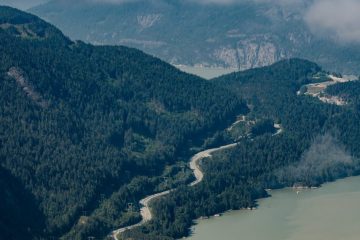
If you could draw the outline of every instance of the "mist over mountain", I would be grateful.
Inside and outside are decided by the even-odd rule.
[[[232,68],[242,70],[271,64],[282,59],[294,57],[299,57],[315,61],[325,68],[345,73],[359,73],[358,66],[360,62],[360,50],[357,12],[359,5],[357,0],[335,1],[309,0],[302,1],[242,0],[189,0],[183,1],[153,0],[149,1],[139,0],[110,0],[106,1],[88,0],[76,1],[56,0],[30,10],[32,12],[46,19],[57,26],[73,39],[79,39],[96,44],[107,44],[124,45],[138,48],[174,64],[217,66]]]
[[[25,10],[30,8],[41,4],[50,1],[48,0],[0,0],[0,5],[4,5],[14,7]]]

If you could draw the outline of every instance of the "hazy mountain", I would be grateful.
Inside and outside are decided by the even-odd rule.
[[[327,9],[321,10],[322,5],[314,5],[314,0],[300,1],[270,1],[263,0],[254,1],[250,0],[236,1],[202,1],[196,0],[176,1],[164,0],[106,1],[94,1],[86,0],[78,1],[54,0],[44,5],[31,9],[32,12],[46,19],[57,26],[74,39],[78,39],[97,44],[117,44],[135,47],[175,64],[218,66],[237,68],[241,70],[271,64],[281,59],[295,57],[305,58],[317,62],[325,68],[346,73],[359,73],[358,67],[360,62],[360,46],[348,30],[326,29],[318,27],[328,24],[322,20],[331,18],[325,12],[336,13]]]
[[[35,6],[39,5],[43,3],[48,2],[48,0],[0,0],[0,5],[2,5],[14,7],[21,9],[28,9]]]

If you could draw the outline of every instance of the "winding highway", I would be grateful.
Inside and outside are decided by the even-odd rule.
[[[148,196],[145,198],[140,200],[139,202],[141,206],[140,213],[143,219],[139,223],[125,227],[114,230],[111,234],[114,240],[119,240],[118,235],[126,231],[140,226],[144,224],[152,219],[152,215],[151,210],[149,206],[150,202],[156,199],[166,195],[170,193],[173,189],[169,190],[158,193]],[[226,145],[217,148],[209,149],[205,150],[194,155],[190,160],[190,169],[192,170],[195,177],[195,181],[191,182],[188,186],[195,186],[203,180],[204,174],[200,167],[200,161],[205,158],[211,157],[212,153],[230,148],[235,147],[237,143]]]

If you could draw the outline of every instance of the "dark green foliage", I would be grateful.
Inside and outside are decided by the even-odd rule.
[[[326,89],[326,93],[333,96],[338,96],[345,100],[348,103],[354,106],[360,110],[359,105],[360,107],[360,81],[350,81],[352,82],[340,83],[330,86]]]
[[[58,29],[35,16],[29,14],[25,14],[20,11],[14,11],[14,9],[9,7],[1,6],[1,15],[0,22],[1,28],[8,32],[10,34],[18,36],[24,36],[32,38],[42,39],[49,38],[59,38],[66,42],[71,43]]]
[[[101,239],[113,229],[135,223],[140,220],[138,201],[146,195],[158,191],[178,187],[173,193],[153,203],[152,209],[155,217],[150,223],[127,233],[122,237],[140,239],[168,239],[179,238],[187,234],[194,218],[208,216],[227,210],[256,206],[255,199],[268,196],[264,189],[290,186],[297,182],[313,185],[345,176],[359,173],[360,141],[359,108],[328,105],[308,96],[296,96],[301,86],[312,81],[312,76],[322,70],[316,64],[298,59],[286,60],[269,67],[231,74],[210,82],[181,72],[161,61],[136,50],[123,47],[96,47],[80,42],[72,42],[51,26],[33,16],[8,8],[0,8],[0,22],[9,24],[0,30],[0,179],[1,194],[0,217],[1,229],[0,238],[17,239],[21,236],[34,239],[41,238],[86,239],[90,235]],[[227,133],[218,131],[229,125],[236,115],[248,111],[241,97],[245,97],[251,110],[247,119],[258,119],[251,136],[240,140],[237,147],[216,154],[202,164],[205,174],[204,181],[192,188],[186,185],[190,179],[189,171],[181,173],[177,162],[186,160],[190,153],[188,149],[208,136],[205,146],[214,146],[230,140]],[[320,162],[314,171],[306,171],[312,155],[324,153],[328,148],[350,161]],[[330,91],[348,97],[349,101],[357,102],[356,86],[346,87],[335,85]],[[274,121],[281,124],[284,133],[274,136],[270,135]],[[161,176],[170,177],[168,185],[162,182]]]
[[[34,198],[30,192],[26,189],[24,187],[19,180],[13,177],[8,171],[1,167],[0,168],[0,232],[1,230],[0,239],[14,240],[26,238],[29,239],[34,236],[41,236],[44,225],[43,221],[44,217],[40,211],[38,211],[38,207]]]
[[[268,134],[261,134],[241,139],[235,148],[216,153],[213,157],[205,160],[202,166],[205,174],[203,182],[194,187],[183,187],[153,204],[153,210],[156,216],[153,221],[139,230],[127,233],[127,237],[139,236],[138,231],[155,233],[161,236],[178,238],[188,234],[193,219],[203,216],[210,216],[231,209],[247,208],[256,205],[255,199],[267,196],[265,188],[279,188],[300,183],[309,186],[317,186],[324,182],[359,173],[360,142],[359,121],[359,113],[351,109],[323,103],[315,98],[304,96],[298,96],[296,93],[303,84],[309,82],[312,76],[321,70],[317,65],[307,61],[295,59],[280,62],[269,67],[231,74],[214,80],[220,86],[226,86],[240,96],[245,96],[252,109],[247,118],[260,119],[256,132],[263,133],[262,127],[270,128],[273,124],[272,119],[281,124],[284,132],[275,136]]]
[[[166,63],[136,50],[123,47],[97,47],[79,42],[71,42],[56,29],[34,16],[6,7],[0,7],[0,21],[23,31],[31,31],[31,36],[0,28],[0,165],[10,173],[33,198],[35,206],[34,211],[39,211],[43,216],[38,218],[45,237],[60,237],[71,231],[65,238],[70,239],[84,239],[90,234],[100,237],[119,226],[138,221],[140,215],[126,213],[127,201],[137,203],[140,198],[153,191],[157,183],[138,176],[154,177],[161,174],[166,164],[171,164],[189,154],[188,147],[192,142],[214,132],[229,122],[247,107],[236,95],[205,80],[183,73]],[[21,195],[14,194],[14,202],[23,200]],[[90,216],[83,221],[82,215]]]
[[[272,134],[276,132],[276,130],[274,126],[274,121],[273,121],[270,119],[263,119],[256,123],[251,129],[251,133],[254,137],[268,133]]]

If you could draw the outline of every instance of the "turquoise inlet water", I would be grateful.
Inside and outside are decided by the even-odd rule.
[[[220,217],[216,217],[204,220],[199,220],[197,225],[193,229],[193,235],[187,240],[301,240],[360,240],[360,177],[353,177],[326,184],[319,189],[303,190],[297,193],[294,189],[288,189],[271,191],[272,197],[259,200],[259,208],[253,211],[249,210],[233,211],[227,213]]]

